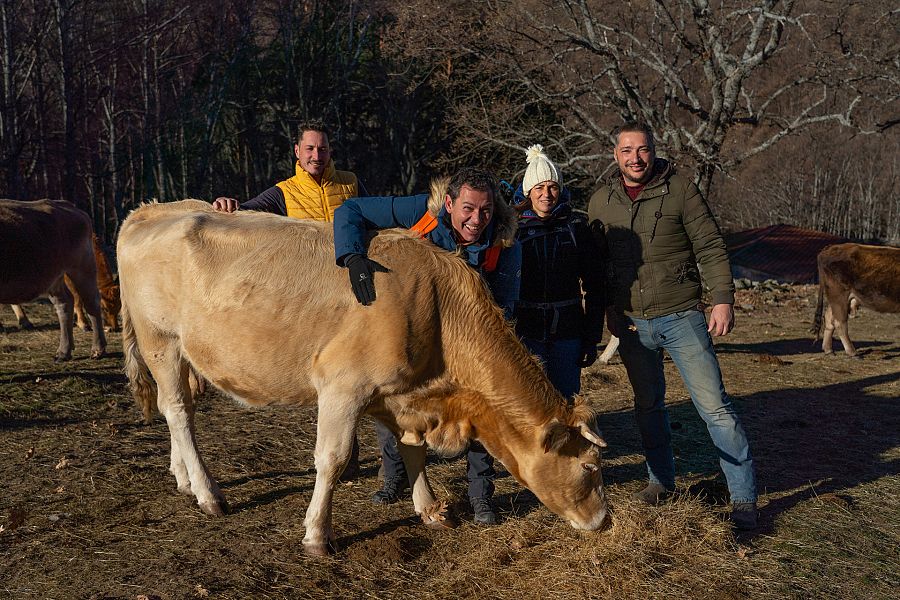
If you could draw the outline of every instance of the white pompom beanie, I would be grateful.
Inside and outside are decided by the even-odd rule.
[[[538,143],[529,147],[526,152],[526,161],[528,165],[526,169],[523,181],[523,193],[527,197],[533,187],[537,184],[546,181],[553,181],[562,186],[560,174],[558,169],[543,151],[543,146]]]

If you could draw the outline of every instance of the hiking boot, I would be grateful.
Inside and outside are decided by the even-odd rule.
[[[400,498],[403,492],[408,486],[408,479],[404,476],[396,476],[385,479],[382,489],[376,492],[372,497],[373,504],[392,504],[397,502]]]
[[[478,498],[470,498],[470,503],[474,513],[474,522],[477,524],[491,526],[499,524],[499,518],[492,502],[490,498],[480,497]]]
[[[674,490],[667,488],[661,484],[651,482],[641,491],[632,494],[632,498],[643,502],[649,505],[656,506],[665,502],[671,498],[674,494]]]
[[[746,503],[733,503],[730,518],[734,527],[739,530],[753,530],[757,528],[758,524],[758,511],[756,502],[750,502]]]

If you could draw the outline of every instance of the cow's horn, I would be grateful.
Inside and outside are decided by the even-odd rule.
[[[579,428],[581,435],[586,439],[592,443],[600,447],[605,448],[607,447],[607,444],[601,435],[592,430],[587,424],[582,423]]]

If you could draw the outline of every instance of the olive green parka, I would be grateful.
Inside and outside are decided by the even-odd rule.
[[[713,215],[698,189],[690,180],[676,173],[674,166],[666,160],[657,158],[654,164],[654,175],[634,202],[625,191],[620,173],[617,169],[591,197],[588,211],[590,225],[601,248],[607,247],[607,304],[633,317],[647,319],[698,308],[703,291],[700,272],[714,304],[734,304],[734,287],[724,240]]]

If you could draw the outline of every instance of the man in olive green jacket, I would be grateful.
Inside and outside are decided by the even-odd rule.
[[[589,220],[599,242],[607,247],[608,329],[620,339],[619,351],[635,393],[635,412],[648,465],[649,485],[634,497],[656,505],[675,491],[675,471],[670,429],[666,407],[662,350],[666,350],[677,366],[699,414],[706,423],[728,483],[732,504],[732,522],[740,529],[754,529],[757,523],[757,493],[751,453],[745,432],[726,393],[711,337],[730,333],[734,322],[734,289],[724,241],[710,209],[694,183],[678,174],[670,162],[656,157],[652,132],[644,125],[632,123],[616,129],[614,155],[619,168],[590,199]],[[708,325],[700,302],[702,291],[701,271],[713,304]]]

